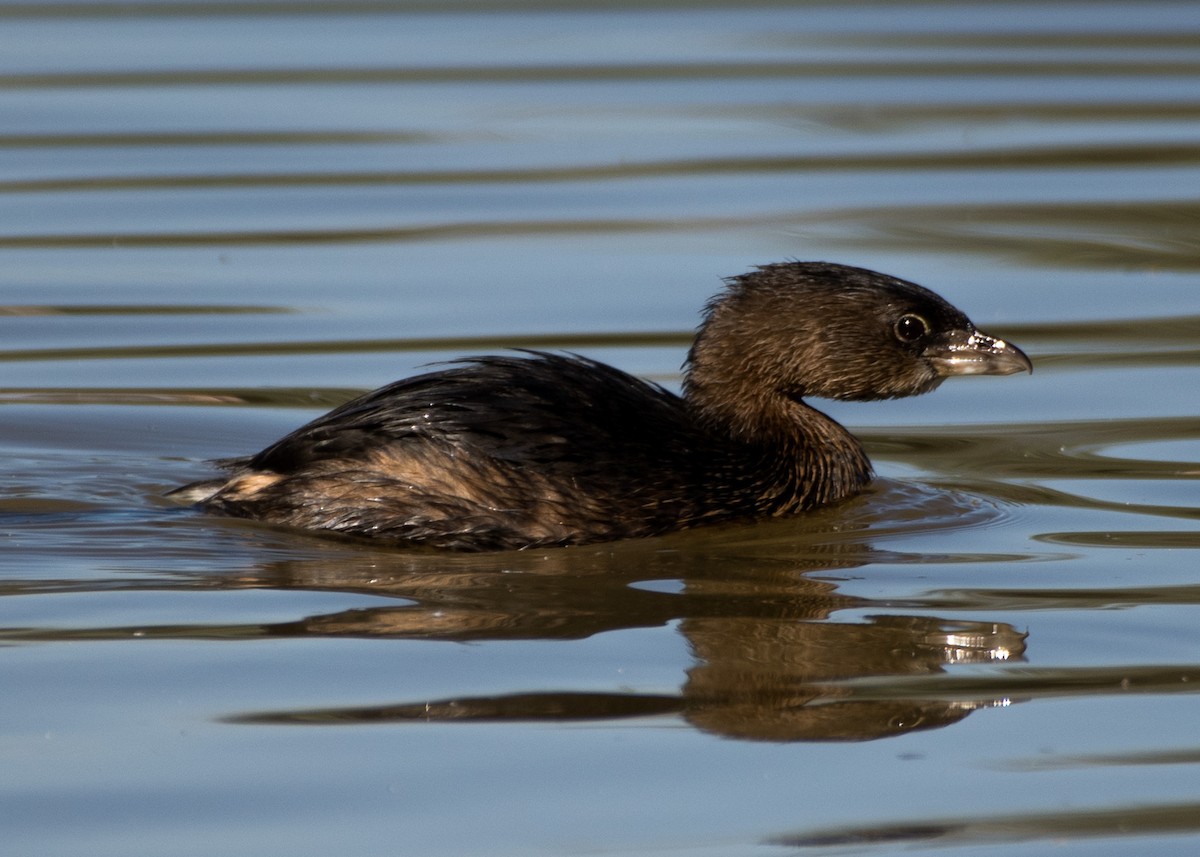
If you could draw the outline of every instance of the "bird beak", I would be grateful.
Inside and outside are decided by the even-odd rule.
[[[924,355],[933,365],[940,376],[946,377],[958,375],[1007,375],[1019,372],[1032,372],[1032,362],[1017,346],[972,329],[954,331],[932,344],[925,350]]]

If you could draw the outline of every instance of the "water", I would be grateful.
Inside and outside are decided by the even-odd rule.
[[[1192,854],[1200,842],[1200,748],[1197,743],[1199,386],[1200,9],[1189,3],[660,3],[86,3],[0,4],[0,615],[0,828],[11,854],[765,855],[939,853]],[[437,360],[510,347],[570,348],[672,386],[699,309],[725,276],[787,257],[843,260],[923,282],[1032,355],[1033,377],[960,379],[921,399],[828,408],[864,438],[882,477],[865,497],[802,519],[577,549],[468,556],[416,554],[331,541],[173,508],[160,495],[211,470],[205,459],[251,452],[340,401]]]

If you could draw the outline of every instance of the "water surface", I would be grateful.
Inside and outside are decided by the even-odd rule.
[[[1192,854],[1200,842],[1198,479],[1200,475],[1200,241],[1200,12],[1192,3],[271,3],[0,3],[0,595],[0,675],[8,702],[0,719],[0,822],[15,854],[799,855],[856,853]],[[881,477],[864,497],[804,518],[576,549],[454,556],[383,549],[201,515],[162,500],[165,490],[212,472],[208,459],[251,452],[329,407],[435,360],[514,347],[573,349],[673,387],[700,308],[725,276],[781,258],[834,259],[925,283],[1034,357],[1033,377],[960,379],[921,399],[828,407],[866,441]]]

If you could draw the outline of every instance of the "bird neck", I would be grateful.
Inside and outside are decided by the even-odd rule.
[[[717,437],[730,458],[730,468],[742,467],[741,477],[754,484],[746,486],[755,493],[760,514],[785,515],[843,500],[863,490],[871,479],[871,464],[859,441],[839,423],[800,399],[765,390],[712,390],[690,377],[685,385],[685,397],[702,424]]]
[[[783,514],[834,503],[859,493],[870,482],[872,471],[868,457],[857,438],[836,421],[802,401],[796,400],[789,403],[794,414],[794,424],[797,428],[790,450],[790,460],[794,462],[795,492],[775,513]]]

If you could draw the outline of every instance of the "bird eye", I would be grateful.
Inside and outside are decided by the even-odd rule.
[[[900,341],[907,343],[912,343],[927,335],[931,331],[925,319],[918,315],[912,314],[906,314],[897,321],[894,327],[895,334]]]

